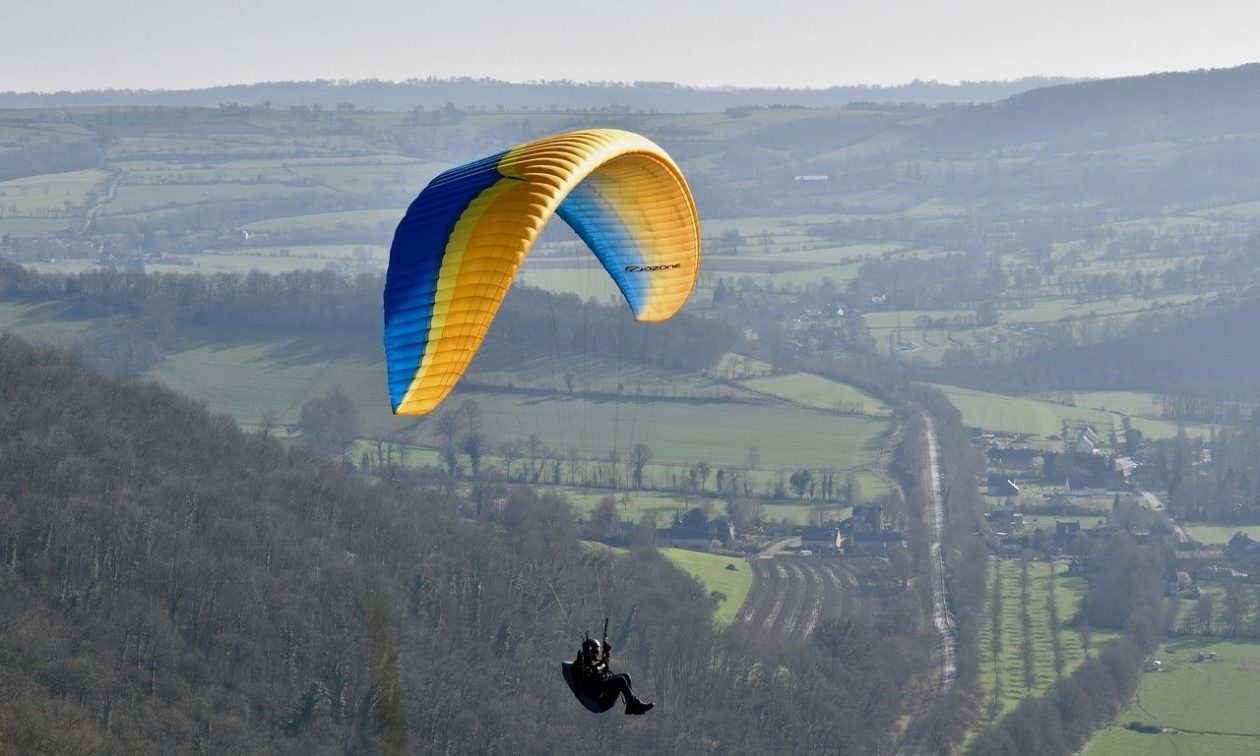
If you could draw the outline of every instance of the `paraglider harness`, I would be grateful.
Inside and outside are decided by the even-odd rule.
[[[611,647],[607,640],[609,618],[605,618],[603,636],[599,642],[589,637],[589,633],[583,633],[584,639],[577,659],[573,662],[561,662],[562,674],[567,684],[577,699],[585,708],[594,713],[604,713],[613,707],[621,696],[626,696],[626,714],[643,714],[652,708],[652,704],[646,704],[638,700],[631,691],[629,675],[613,675],[608,665]]]

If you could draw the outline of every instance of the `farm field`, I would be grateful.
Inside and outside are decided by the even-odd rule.
[[[876,464],[890,422],[883,418],[844,416],[766,401],[734,401],[730,398],[610,398],[470,385],[456,390],[449,401],[476,400],[483,410],[483,430],[493,443],[537,434],[546,446],[563,451],[574,447],[582,458],[603,458],[614,448],[624,456],[637,442],[651,446],[656,464],[693,464],[704,460],[717,467],[746,466],[750,448],[758,448],[758,470],[828,469],[866,471]],[[379,349],[368,334],[350,333],[295,337],[276,333],[206,331],[186,349],[169,355],[148,375],[248,424],[255,424],[268,411],[276,413],[279,424],[294,425],[299,421],[301,404],[340,383],[361,410],[364,432],[395,431],[415,422],[419,427],[418,442],[425,443],[432,434],[423,427],[427,420],[396,418],[390,414]],[[861,482],[867,496],[884,489],[864,477]],[[667,483],[663,478],[648,485]]]
[[[1112,426],[1111,415],[1101,411],[1061,405],[1035,399],[997,394],[944,385],[932,384],[936,388],[944,392],[952,403],[962,414],[964,424],[981,427],[986,430],[1025,433],[1045,437],[1061,434],[1064,421],[1089,423],[1105,436]]]
[[[563,395],[542,396],[509,391],[456,390],[452,400],[475,399],[482,408],[484,431],[493,439],[521,438],[536,433],[549,447],[559,449],[577,448],[583,456],[604,457],[610,449],[627,450],[638,442],[651,446],[655,459],[691,463],[705,461],[717,466],[743,466],[752,447],[758,449],[758,468],[863,470],[874,466],[889,422],[873,418],[833,415],[793,406],[713,400],[675,401],[650,399],[614,401]]]
[[[349,273],[370,272],[383,272],[386,268],[388,251],[386,247],[361,245],[307,245],[291,247],[252,249],[235,253],[215,253],[188,255],[179,258],[180,262],[145,262],[146,272],[187,273],[191,272],[208,274],[223,273],[245,274],[256,270],[270,275],[302,270],[315,270],[334,269]]]
[[[741,385],[754,391],[784,399],[802,405],[827,410],[882,417],[891,416],[892,410],[879,399],[852,386],[809,373],[795,373],[788,375],[771,376],[744,380]]]
[[[1253,632],[1260,627],[1260,591],[1253,585],[1239,584],[1235,600],[1234,612],[1230,612],[1229,585],[1220,581],[1206,580],[1208,576],[1200,575],[1198,598],[1190,597],[1174,601],[1172,607],[1173,615],[1171,628],[1176,633],[1195,636],[1222,636]],[[1206,597],[1210,599],[1210,613],[1199,614],[1204,605],[1200,602]]]
[[[1076,393],[1075,398],[1076,406],[1069,406],[1035,397],[1017,397],[937,384],[932,385],[945,392],[951,401],[963,414],[964,424],[977,426],[986,430],[1025,433],[1046,437],[1062,434],[1062,425],[1065,420],[1073,424],[1090,423],[1105,439],[1112,428],[1112,414],[1096,407],[1104,406],[1108,395],[1119,395],[1118,406],[1142,406],[1141,395],[1117,392]],[[1178,424],[1173,421],[1130,416],[1131,425],[1149,439],[1170,438],[1176,435]],[[1199,424],[1187,424],[1186,429],[1187,434],[1206,438],[1210,432],[1210,426]],[[1081,396],[1090,396],[1094,399],[1087,407]],[[1120,408],[1112,411],[1125,414]]]
[[[1131,425],[1148,438],[1170,438],[1176,435],[1178,427],[1177,421],[1161,418],[1161,409],[1154,394],[1149,393],[1114,391],[1071,392],[1072,399],[1078,407],[1085,407],[1114,412],[1129,416]],[[1200,423],[1183,423],[1186,433],[1190,437],[1209,438],[1212,425]]]
[[[1024,309],[1001,310],[1000,317],[1003,325],[1055,322],[1070,315],[1079,318],[1110,317],[1131,315],[1158,310],[1170,306],[1188,303],[1200,298],[1200,294],[1195,294],[1173,295],[1161,297],[1157,300],[1144,299],[1139,297],[1123,296],[1110,300],[1099,300],[1082,303],[1071,297],[1050,297],[1036,300],[1031,308]]]
[[[1178,434],[1178,423],[1170,420],[1163,420],[1138,417],[1134,417],[1130,419],[1132,427],[1142,432],[1144,436],[1151,439],[1172,438]],[[1187,436],[1206,439],[1210,436],[1211,426],[1206,424],[1187,423],[1183,424]]]
[[[900,593],[900,583],[887,560],[877,557],[796,557],[754,558],[748,564],[754,574],[752,590],[734,620],[734,624],[752,635],[794,641],[804,641],[819,623],[835,617],[861,618],[876,622],[882,611]]]
[[[739,557],[731,557],[675,548],[664,548],[659,551],[676,565],[700,581],[708,593],[718,592],[726,597],[719,600],[714,621],[719,625],[726,625],[732,622],[752,587],[753,581],[752,571],[749,564]]]
[[[0,181],[0,215],[9,217],[36,216],[41,214],[63,215],[80,218],[84,211],[83,207],[92,193],[100,190],[108,178],[108,173],[98,168],[71,172],[47,174],[5,181]]]
[[[658,549],[660,553],[678,568],[686,572],[702,584],[707,593],[717,591],[726,597],[719,600],[714,616],[714,621],[718,626],[729,625],[742,605],[753,584],[752,571],[743,558],[711,554],[685,549],[667,547]],[[592,550],[605,550],[624,553],[624,549],[595,541],[582,541],[585,547]],[[727,569],[728,565],[736,569]]]
[[[1237,756],[1260,753],[1260,722],[1255,715],[1255,695],[1260,686],[1260,644],[1199,638],[1167,642],[1157,654],[1165,667],[1165,672],[1144,674],[1137,696],[1128,710],[1119,715],[1114,724],[1097,737],[1085,752],[1086,756],[1130,756],[1136,754],[1157,756],[1194,754],[1198,756]],[[1123,724],[1132,721],[1154,724],[1177,731],[1163,734],[1145,734],[1124,730]],[[1197,663],[1198,654],[1217,653],[1216,660]]]
[[[1204,544],[1226,544],[1234,534],[1241,531],[1247,534],[1254,539],[1260,540],[1260,525],[1243,525],[1235,526],[1212,523],[1191,523],[1183,525],[1183,529],[1189,538]]]
[[[676,515],[707,504],[712,508],[713,516],[720,516],[726,511],[723,498],[706,498],[674,492],[625,489],[585,488],[573,486],[547,486],[539,488],[563,494],[583,517],[589,515],[605,496],[613,496],[618,503],[618,511],[622,521],[635,522],[644,515],[655,515],[658,527],[666,527]],[[838,503],[812,504],[770,501],[760,504],[760,516],[763,522],[780,522],[784,520],[803,526],[810,524],[812,517],[820,515],[827,519],[839,521],[849,516],[851,509]],[[867,488],[864,484],[862,490],[864,499],[874,498],[887,490],[881,487]],[[430,464],[440,464],[435,453]],[[764,493],[764,488],[758,486],[758,493]]]
[[[1029,562],[1028,610],[1032,627],[1032,685],[1025,679],[1022,652],[1024,640],[1021,621],[1020,564],[1019,560],[991,560],[988,576],[988,598],[979,636],[981,701],[980,729],[996,721],[1026,697],[1039,695],[1054,682],[1056,676],[1048,600],[1050,595],[1050,563]],[[1055,596],[1058,616],[1063,674],[1069,674],[1085,660],[1087,652],[1080,634],[1071,624],[1084,597],[1086,586],[1084,578],[1059,575],[1055,579]],[[992,609],[993,593],[992,588],[995,574],[1001,577],[1001,600],[1000,627],[995,630]],[[1112,638],[1115,634],[1094,630],[1090,642],[1091,649]],[[995,635],[998,642],[996,658],[994,652]],[[1055,564],[1061,574],[1064,568]]]

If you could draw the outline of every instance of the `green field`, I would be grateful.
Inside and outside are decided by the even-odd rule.
[[[1166,671],[1144,675],[1136,699],[1114,724],[1095,739],[1086,752],[1087,756],[1185,755],[1210,756],[1239,756],[1243,754],[1260,754],[1260,719],[1256,715],[1256,693],[1260,688],[1260,644],[1196,639],[1168,642],[1157,653]],[[1157,735],[1136,733],[1123,729],[1123,724],[1132,721],[1155,724],[1178,732]],[[1200,653],[1216,652],[1216,659],[1208,662],[1195,662]]]
[[[1260,617],[1257,613],[1257,600],[1260,596],[1260,589],[1253,585],[1238,584],[1237,593],[1238,603],[1236,616],[1231,617],[1227,600],[1228,585],[1202,573],[1198,576],[1199,597],[1180,598],[1173,602],[1173,616],[1172,631],[1188,635],[1232,635],[1235,631],[1244,633],[1260,627]],[[1211,610],[1206,627],[1203,623],[1203,618],[1199,613],[1199,599],[1206,596],[1212,599]]]
[[[882,417],[891,416],[892,410],[879,399],[852,386],[809,373],[796,373],[792,374],[749,379],[741,382],[744,387],[760,393],[780,398],[798,404],[819,409]]]
[[[729,624],[734,618],[752,586],[752,573],[746,562],[741,558],[716,555],[675,548],[665,548],[660,551],[675,564],[689,573],[703,584],[707,592],[717,591],[725,595],[725,599],[720,601],[715,616],[715,621],[720,625]],[[735,570],[728,570],[727,566],[734,566]]]
[[[388,260],[388,249],[383,246],[361,245],[296,245],[288,247],[251,248],[231,253],[222,252],[184,255],[177,258],[178,262],[149,262],[144,266],[147,272],[187,273],[191,272],[207,274],[222,273],[247,273],[254,270],[271,274],[276,274],[300,270],[316,270],[333,269],[351,273],[384,271]]]
[[[553,449],[577,448],[582,455],[604,457],[610,449],[629,450],[636,442],[650,445],[655,459],[687,463],[706,461],[716,466],[741,466],[747,463],[749,448],[758,449],[759,468],[800,469],[870,469],[878,458],[889,422],[873,418],[835,415],[792,406],[722,401],[667,401],[651,399],[616,401],[564,395],[537,395],[508,391],[457,390],[450,400],[457,403],[466,398],[475,399],[484,411],[484,431],[494,439],[522,438],[534,432]]]
[[[32,216],[50,211],[54,214],[81,217],[85,210],[82,206],[86,203],[90,193],[101,190],[109,174],[99,168],[80,171],[42,175],[0,182],[0,215],[8,217]]]
[[[1061,434],[1064,421],[1089,423],[1105,438],[1112,426],[1112,415],[1096,410],[1061,405],[1041,400],[997,394],[944,385],[932,385],[946,394],[950,401],[963,414],[963,423],[992,431],[1023,433],[1045,437]]]
[[[1051,565],[1041,562],[1029,563],[1029,612],[1033,629],[1034,686],[1030,689],[1025,685],[1022,657],[1021,605],[1019,584],[1020,564],[1018,560],[992,560],[987,575],[990,603],[995,569],[1000,573],[1002,585],[1001,649],[995,662],[993,651],[994,628],[991,619],[991,604],[987,605],[979,636],[979,648],[981,660],[981,728],[1013,709],[1024,697],[1040,695],[1055,680],[1054,659],[1048,604]],[[1086,657],[1080,633],[1070,625],[1084,597],[1086,586],[1084,578],[1063,577],[1060,565],[1055,588],[1064,674],[1070,674]],[[1094,631],[1090,649],[1115,636],[1104,632]]]
[[[1154,394],[1149,393],[1114,391],[1066,392],[1078,407],[1086,407],[1115,412],[1129,416],[1131,425],[1148,438],[1171,438],[1177,434],[1178,425],[1176,421],[1161,418],[1161,409]],[[1184,427],[1187,435],[1207,439],[1210,434],[1211,425],[1198,423],[1184,423]]]
[[[714,615],[714,622],[720,626],[729,624],[734,618],[752,586],[752,573],[747,564],[742,558],[709,554],[691,550],[667,547],[659,549],[660,553],[672,562],[675,566],[689,574],[703,585],[706,593],[719,592],[727,598],[720,600]],[[623,549],[592,541],[582,542],[588,549],[624,552]],[[728,565],[736,568],[732,570],[727,569]]]
[[[702,396],[621,398],[525,390],[518,388],[458,388],[449,401],[454,406],[465,399],[475,399],[483,411],[483,430],[493,444],[537,434],[548,448],[564,451],[573,448],[585,459],[605,458],[613,448],[625,456],[637,442],[650,445],[656,465],[708,462],[716,468],[746,466],[750,447],[758,448],[758,470],[826,469],[863,471],[876,465],[889,424],[888,419],[834,414],[766,400],[752,402]],[[418,424],[416,443],[434,443],[429,419],[400,419],[390,414],[379,347],[364,334],[352,333],[296,337],[247,329],[202,332],[200,340],[189,339],[188,348],[168,355],[149,375],[247,424],[254,424],[268,411],[276,413],[281,424],[297,424],[302,403],[340,383],[361,409],[365,432],[395,431],[411,423]],[[649,485],[670,485],[666,470],[648,472]],[[656,383],[666,379],[658,375],[648,377]],[[864,492],[874,490],[864,482]]]
[[[1251,538],[1260,540],[1260,525],[1246,525],[1236,526],[1208,523],[1193,523],[1191,524],[1183,524],[1183,529],[1189,538],[1204,544],[1226,544],[1234,534],[1240,531],[1248,534]]]

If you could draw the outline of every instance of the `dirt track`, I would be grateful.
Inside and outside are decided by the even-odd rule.
[[[791,641],[803,641],[822,620],[837,616],[878,618],[881,606],[896,592],[899,583],[886,561],[875,557],[819,557],[783,557],[751,560],[755,583],[735,619],[735,624],[756,635],[771,636]]]

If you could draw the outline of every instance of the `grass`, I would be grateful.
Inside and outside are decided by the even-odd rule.
[[[618,512],[622,522],[635,522],[647,515],[655,515],[658,527],[666,527],[676,512],[684,512],[698,505],[700,500],[694,497],[689,499],[670,492],[644,491],[615,491],[600,489],[590,489],[568,486],[547,486],[542,489],[564,495],[583,517],[589,515],[603,498],[611,495],[618,502]],[[715,510],[715,515],[719,513],[720,505]]]
[[[51,209],[54,213],[81,216],[89,194],[102,188],[109,174],[99,168],[71,172],[47,174],[0,182],[0,210],[6,216],[29,216],[39,211]]]
[[[742,558],[717,555],[677,548],[660,548],[659,552],[678,568],[686,572],[701,583],[707,593],[720,592],[726,598],[720,599],[714,617],[715,623],[720,626],[727,625],[732,622],[752,586],[752,571]],[[624,554],[624,549],[599,542],[583,541],[585,547],[592,550],[603,550]],[[732,565],[735,569],[726,569]]]
[[[1260,540],[1260,525],[1249,525],[1237,526],[1203,523],[1198,524],[1184,524],[1183,529],[1189,538],[1204,544],[1226,544],[1233,535],[1240,531],[1248,534],[1251,538]]]
[[[320,270],[332,267],[345,270],[352,273],[374,271],[383,272],[387,264],[388,250],[383,246],[361,245],[300,245],[302,246],[255,248],[229,253],[220,252],[188,255],[180,258],[188,264],[168,263],[146,263],[146,272],[201,273],[246,273],[257,270],[266,273],[275,274],[301,270]]]
[[[1013,324],[1054,322],[1070,315],[1078,318],[1125,315],[1158,310],[1171,306],[1191,302],[1202,297],[1201,293],[1160,296],[1158,300],[1129,296],[1121,296],[1114,299],[1102,299],[1079,303],[1074,297],[1047,297],[1036,300],[1031,308],[1001,311],[1001,321],[1004,325]]]
[[[1178,422],[1160,417],[1162,411],[1156,399],[1156,395],[1151,393],[1116,391],[1071,392],[1071,400],[1079,407],[1093,408],[1115,412],[1129,416],[1131,427],[1138,429],[1146,438],[1172,438],[1177,434]],[[1188,436],[1209,438],[1211,425],[1199,423],[1185,423],[1184,427]]]
[[[307,231],[316,232],[334,230],[342,226],[358,226],[372,228],[385,223],[392,229],[399,222],[405,209],[372,209],[370,210],[351,210],[274,218],[253,222],[248,227],[251,231],[281,233]]]
[[[179,207],[189,207],[206,203],[248,200],[279,199],[295,199],[301,197],[313,197],[326,194],[331,190],[321,186],[302,186],[274,183],[273,184],[215,184],[119,185],[114,198],[103,207],[102,214],[106,216],[126,215]]]
[[[603,458],[614,448],[625,457],[637,442],[651,446],[656,464],[691,464],[706,461],[716,467],[742,467],[747,463],[749,448],[758,448],[760,471],[803,469],[868,470],[875,466],[889,422],[881,418],[843,416],[767,401],[752,403],[719,397],[674,400],[660,397],[614,398],[492,388],[458,388],[448,401],[455,407],[465,399],[475,399],[483,411],[483,430],[493,443],[537,434],[546,446],[559,450],[575,448],[583,458]],[[150,376],[248,424],[257,423],[265,411],[275,412],[281,424],[297,424],[303,402],[341,384],[360,408],[365,432],[399,429],[417,420],[396,418],[390,414],[379,347],[363,333],[353,332],[301,336],[255,329],[205,329],[189,339],[185,349],[172,353],[150,372]],[[417,443],[434,443],[429,418],[418,420]]]
[[[1172,438],[1178,434],[1178,425],[1177,421],[1134,417],[1130,419],[1131,427],[1138,429],[1147,438],[1151,439]],[[1210,435],[1212,425],[1193,423],[1183,424],[1187,436],[1207,439]]]
[[[577,448],[585,456],[604,456],[613,448],[626,452],[636,443],[646,443],[653,451],[655,460],[685,463],[709,462],[715,466],[741,466],[746,464],[750,447],[759,449],[759,468],[800,469],[869,469],[876,463],[888,421],[865,417],[839,416],[791,406],[716,400],[670,401],[649,398],[619,401],[553,394],[542,396],[509,391],[456,390],[449,401],[476,400],[483,410],[485,432],[492,438],[507,439],[537,434],[547,446],[556,449]]]
[[[1063,421],[1088,422],[1105,438],[1112,425],[1110,414],[1096,410],[1066,406],[1035,399],[1003,395],[950,386],[936,384],[932,386],[942,391],[962,414],[964,423],[991,431],[1001,431],[1046,436],[1061,434]]]
[[[993,629],[990,610],[986,608],[979,635],[981,662],[981,727],[989,723],[990,710],[997,715],[990,721],[996,721],[1026,697],[1041,695],[1055,680],[1053,647],[1048,606],[1051,564],[1035,562],[1029,564],[1029,613],[1033,628],[1034,686],[1030,689],[1025,686],[1023,670],[1020,591],[1019,587],[1020,563],[1014,560],[996,560],[991,563],[987,576],[991,603],[994,569],[1001,575],[1002,593],[1001,650],[995,663],[992,651]],[[1055,592],[1065,675],[1069,674],[1085,660],[1086,654],[1080,635],[1070,624],[1079,609],[1087,587],[1084,579],[1064,577],[1061,573],[1056,576]],[[1096,630],[1093,634],[1091,650],[1115,635]],[[996,694],[997,706],[991,709]]]
[[[746,380],[740,383],[746,388],[802,405],[825,410],[842,411],[881,417],[891,416],[892,410],[879,399],[852,386],[809,373],[796,373],[788,375],[771,376]]]
[[[1086,752],[1087,756],[1124,756],[1128,754],[1195,754],[1199,756],[1231,756],[1260,753],[1260,720],[1255,715],[1255,693],[1260,687],[1260,644],[1194,638],[1166,643],[1158,652],[1166,672],[1144,674],[1137,696],[1129,708],[1116,719],[1117,723],[1096,738]],[[1123,729],[1123,724],[1135,720],[1159,725],[1179,732],[1158,735],[1140,734]],[[1200,663],[1194,661],[1200,653],[1217,652],[1216,661]]]
[[[677,566],[683,569],[701,582],[707,592],[719,592],[727,598],[719,601],[714,621],[720,625],[729,624],[734,618],[752,586],[752,573],[744,559],[673,548],[665,548],[660,551]],[[734,566],[735,570],[728,570],[727,566]]]
[[[1208,596],[1213,600],[1209,627],[1202,626],[1197,607],[1198,599],[1194,598],[1177,599],[1173,603],[1173,630],[1178,633],[1200,635],[1230,633],[1236,629],[1241,632],[1257,627],[1256,600],[1260,593],[1260,589],[1253,585],[1240,584],[1240,596],[1242,600],[1238,608],[1238,614],[1231,620],[1237,624],[1237,628],[1232,626],[1226,601],[1227,587],[1225,583],[1208,579],[1207,575],[1199,573],[1199,597]]]

